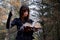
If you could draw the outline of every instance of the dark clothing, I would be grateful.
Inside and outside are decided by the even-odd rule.
[[[18,32],[17,33],[16,40],[32,40],[33,38],[32,34],[33,36],[33,30],[32,30],[28,32],[24,32],[20,30],[20,28],[23,24],[27,22],[32,23],[33,22],[30,18],[29,20],[22,23],[21,19],[20,18],[16,18],[11,22],[11,26],[12,28],[15,24],[17,26],[17,30]]]

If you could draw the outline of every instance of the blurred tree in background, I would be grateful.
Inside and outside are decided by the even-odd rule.
[[[59,26],[60,22],[60,7],[59,9],[60,5],[58,4],[60,4],[58,0],[43,0],[43,3],[41,4],[44,4],[48,7],[44,9],[41,11],[45,11],[44,10],[48,12],[48,14],[44,16],[45,15],[42,15],[41,17],[43,21],[43,36],[44,40],[60,40],[60,26],[59,28],[60,24]],[[44,12],[41,13],[45,14],[44,13]]]

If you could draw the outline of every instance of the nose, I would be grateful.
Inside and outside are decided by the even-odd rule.
[[[25,11],[24,16],[27,16],[28,14],[28,12],[26,12]]]

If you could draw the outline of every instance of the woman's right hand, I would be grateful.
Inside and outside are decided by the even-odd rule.
[[[24,31],[27,32],[31,31],[31,27],[27,26],[25,28],[24,26]]]

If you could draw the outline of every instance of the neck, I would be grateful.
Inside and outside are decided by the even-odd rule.
[[[29,20],[28,19],[24,17],[21,17],[22,22]]]
[[[23,23],[25,21],[24,18],[24,17],[22,17],[20,18]]]

